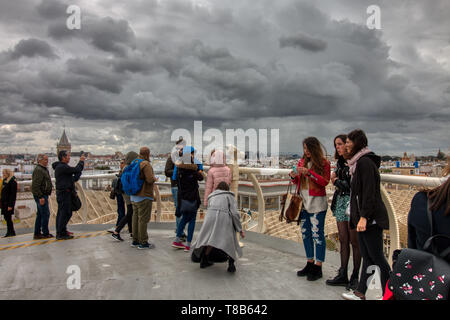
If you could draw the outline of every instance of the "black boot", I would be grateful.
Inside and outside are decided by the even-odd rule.
[[[359,280],[358,274],[352,274],[352,275],[349,282],[346,287],[347,290],[353,290],[353,291],[357,289],[359,283],[358,278]]]
[[[310,281],[315,281],[321,278],[322,278],[322,266],[314,265],[313,266],[311,271],[307,276],[307,280]]]
[[[209,261],[208,258],[208,257],[205,253],[206,250],[203,250],[201,257],[200,266],[200,268],[206,268],[213,265],[214,263]]]
[[[314,262],[307,262],[307,264],[303,269],[298,271],[297,274],[297,276],[301,277],[306,276],[311,272],[313,265],[314,267]]]
[[[231,273],[232,273],[236,272],[236,268],[234,264],[234,258],[233,260],[230,256],[228,263],[228,267],[227,271]]]
[[[327,280],[326,283],[327,285],[336,286],[347,286],[349,282],[347,274],[347,269],[343,268],[340,268],[338,272],[338,275],[333,279]]]

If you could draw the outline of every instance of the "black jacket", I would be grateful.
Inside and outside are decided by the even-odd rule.
[[[428,198],[425,192],[418,192],[413,198],[411,204],[411,208],[408,215],[408,248],[422,250],[427,239],[431,237],[431,227],[429,223],[427,211],[428,205]],[[434,229],[434,234],[438,234],[450,236],[450,216],[445,216],[444,214],[446,209],[445,204],[438,210],[432,213]],[[443,250],[450,247],[450,240],[437,239],[436,243],[439,251]]]
[[[331,211],[334,212],[336,207],[337,195],[350,195],[350,186],[351,178],[348,165],[345,160],[341,157],[339,157],[336,167],[335,171],[337,179],[335,180],[334,185],[337,188],[333,196],[331,207]]]
[[[11,214],[14,214],[14,209],[16,201],[17,194],[17,190],[18,186],[15,178],[14,175],[8,183],[7,184],[6,179],[3,180],[3,184],[1,194],[1,210],[3,215],[7,213],[8,211],[8,207],[12,208]]]
[[[177,184],[176,180],[173,180],[172,178],[175,166],[174,164],[171,156],[169,156],[166,162],[165,167],[165,173],[166,177],[169,177],[171,182],[171,187],[176,187],[177,185]]]
[[[357,161],[355,172],[352,177],[351,182],[350,213],[350,228],[355,229],[361,217],[367,218],[367,228],[370,228],[374,223],[385,230],[389,229],[389,220],[387,210],[381,198],[379,169],[381,161],[381,158],[372,152],[363,156]]]
[[[57,191],[65,191],[70,190],[74,191],[75,187],[74,183],[78,181],[81,176],[84,166],[84,162],[80,161],[75,167],[71,167],[67,164],[58,161],[52,164],[52,166],[55,171],[55,181],[56,179],[55,186]]]
[[[177,168],[178,192],[178,202],[177,206],[179,207],[182,199],[192,201],[196,201],[198,205],[197,209],[201,204],[198,181],[203,181],[203,175],[197,171],[189,170],[187,169]]]

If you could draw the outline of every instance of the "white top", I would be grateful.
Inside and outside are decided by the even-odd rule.
[[[327,198],[326,196],[310,196],[309,193],[309,178],[307,178],[307,187],[306,189],[302,189],[300,185],[300,196],[302,197],[303,201],[303,209],[307,211],[309,213],[318,213],[324,211],[326,211],[328,207],[328,203]],[[308,162],[308,168],[310,169],[312,165],[311,161],[309,164]]]

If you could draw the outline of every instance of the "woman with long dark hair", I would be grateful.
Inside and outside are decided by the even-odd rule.
[[[411,208],[408,215],[408,248],[422,250],[426,241],[431,237],[427,211],[428,205],[433,217],[433,226],[435,234],[442,234],[450,237],[450,177],[439,186],[433,189],[423,189],[414,196],[411,203]],[[442,251],[450,246],[450,240],[438,239],[437,244],[438,250]],[[446,176],[450,174],[450,164],[444,169],[443,175]]]
[[[348,134],[346,142],[346,148],[351,158],[348,162],[350,168],[351,182],[350,211],[350,229],[356,229],[358,233],[358,239],[361,255],[363,259],[363,265],[361,275],[357,289],[350,293],[344,293],[343,297],[348,300],[365,300],[365,296],[367,289],[367,281],[369,277],[368,271],[369,267],[374,265],[378,267],[381,284],[384,292],[385,287],[389,277],[390,268],[383,251],[383,230],[389,229],[389,220],[386,208],[381,197],[379,168],[381,163],[381,158],[373,153],[368,147],[368,141],[366,135],[362,130],[358,129],[353,131]]]
[[[324,225],[326,213],[328,206],[325,187],[328,185],[330,178],[330,162],[325,158],[322,146],[318,139],[314,137],[308,137],[303,142],[303,147],[304,153],[303,158],[299,160],[297,167],[297,174],[293,170],[290,174],[294,184],[297,184],[297,190],[303,199],[300,217],[302,237],[307,259],[307,265],[296,274],[301,277],[306,276],[309,281],[314,281],[322,278],[322,264],[325,260],[326,242],[324,234]],[[314,250],[316,259],[314,261]]]
[[[336,277],[326,281],[326,285],[339,286],[347,286],[347,289],[355,290],[358,284],[359,272],[361,262],[361,258],[356,230],[351,230],[349,222],[350,218],[347,210],[350,202],[350,181],[351,179],[349,169],[346,160],[348,156],[345,147],[347,136],[342,134],[334,138],[335,156],[337,162],[335,171],[332,172],[331,181],[336,188],[331,206],[331,210],[336,219],[340,244],[340,248],[341,266]],[[348,277],[348,266],[350,255],[350,243],[352,247],[353,261],[353,272],[349,282]]]

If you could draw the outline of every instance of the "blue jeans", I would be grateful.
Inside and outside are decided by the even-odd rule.
[[[124,199],[122,194],[116,194],[117,204],[118,220],[117,218],[116,227],[117,227],[122,219],[125,217],[125,204]]]
[[[188,228],[187,243],[191,243],[193,236],[195,227],[197,211],[196,212],[189,215],[182,215],[180,221],[179,225],[177,227],[177,237],[180,238],[183,234],[186,224],[188,224]]]
[[[174,201],[174,205],[176,209],[177,206],[178,194],[178,187],[172,187],[171,190]],[[176,233],[181,220],[181,217],[176,217],[176,231],[175,229]],[[183,231],[184,233],[184,230]]]
[[[314,247],[316,252],[316,261],[320,262],[324,262],[325,258],[326,246],[326,242],[324,234],[324,226],[326,211],[321,212],[312,214],[303,209],[302,208],[301,215],[301,229],[303,241],[304,246],[306,254],[308,260],[314,260]]]
[[[44,235],[48,235],[49,233],[48,225],[49,221],[50,214],[48,202],[48,196],[44,196],[43,198],[45,199],[45,203],[42,207],[40,204],[39,197],[38,199],[35,195],[34,198],[36,203],[37,209],[36,217],[34,234],[37,235],[41,234]]]

